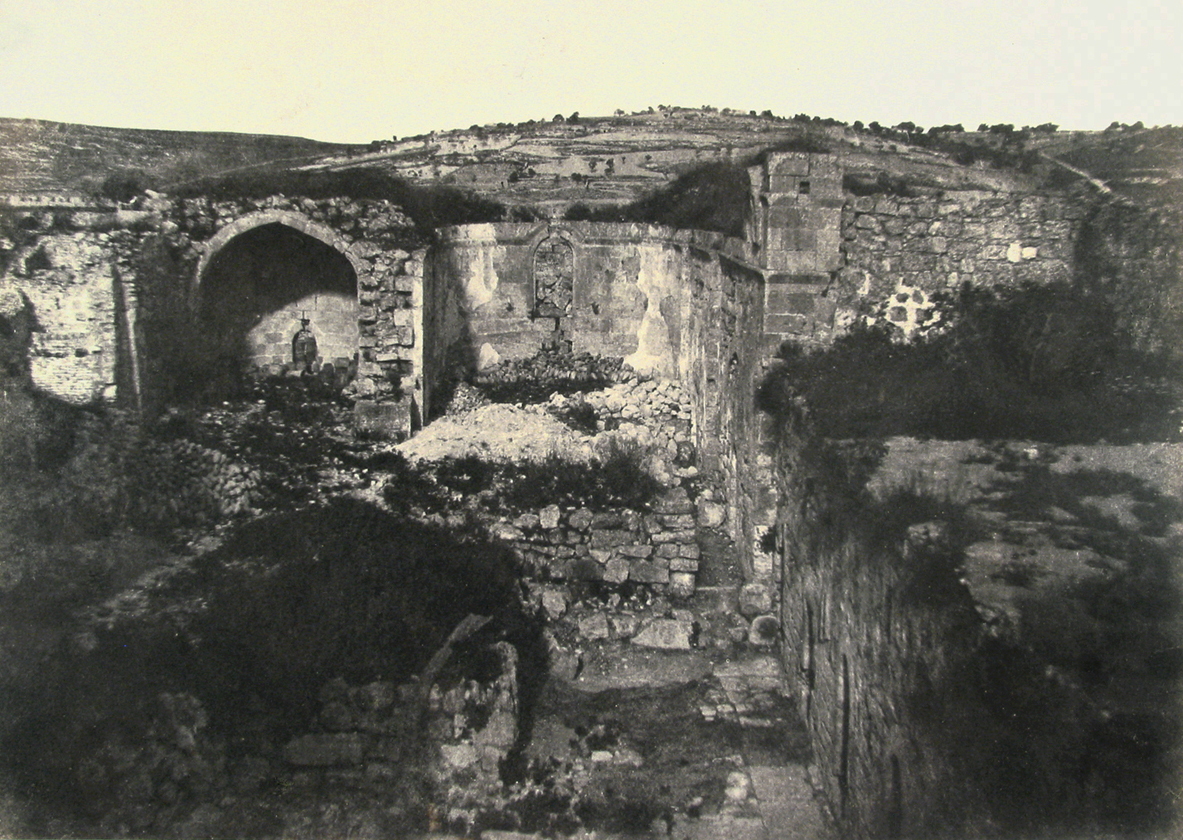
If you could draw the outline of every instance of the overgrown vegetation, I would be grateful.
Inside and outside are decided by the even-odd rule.
[[[473,374],[471,383],[492,402],[533,403],[544,401],[554,393],[570,394],[600,389],[616,380],[622,371],[623,361],[620,357],[603,357],[588,353],[574,354],[544,349],[529,358],[507,360]]]
[[[456,188],[437,186],[416,186],[398,177],[370,169],[350,169],[337,171],[263,170],[247,171],[199,179],[168,188],[170,195],[180,198],[208,198],[212,200],[261,199],[277,194],[296,195],[316,200],[347,196],[355,200],[386,200],[402,208],[418,226],[426,230],[451,225],[501,221],[508,218],[506,207],[500,203]]]
[[[659,224],[677,228],[719,232],[729,236],[743,237],[750,194],[748,167],[766,160],[769,154],[782,152],[826,153],[830,148],[817,138],[807,134],[774,144],[755,156],[739,161],[715,161],[687,171],[668,184],[627,205],[614,207],[591,207],[582,203],[574,203],[567,211],[564,218],[574,221]]]
[[[681,175],[669,185],[623,207],[593,208],[581,203],[573,204],[564,216],[570,221],[584,221],[660,224],[678,228],[715,231],[732,236],[742,236],[749,191],[746,167],[730,162],[715,162]]]
[[[951,439],[1016,438],[1060,442],[1179,440],[1183,381],[1177,362],[1135,349],[1132,339],[1112,326],[1112,307],[1103,295],[1084,292],[1065,284],[987,289],[966,286],[942,302],[945,327],[910,343],[899,342],[892,326],[884,324],[857,328],[827,349],[808,353],[793,345],[783,347],[777,364],[759,388],[760,407],[777,415],[796,402],[804,405],[817,427],[831,437],[871,437],[905,435]]]
[[[418,469],[420,478],[464,497],[475,497],[494,511],[532,511],[552,504],[600,509],[614,507],[642,509],[664,488],[645,468],[646,452],[642,447],[613,438],[602,455],[587,462],[574,462],[557,453],[537,462],[504,463],[473,457],[449,459]],[[385,496],[393,503],[406,496],[406,482],[395,480],[386,485]]]
[[[946,493],[928,474],[904,475],[872,494],[864,487],[885,454],[879,441],[826,441],[799,398],[782,406],[779,448],[791,515],[782,532],[787,598],[809,623],[792,645],[809,646],[813,657],[829,657],[827,671],[809,663],[802,679],[818,690],[822,724],[848,679],[858,688],[860,703],[889,704],[903,722],[915,760],[890,795],[865,776],[842,768],[886,766],[897,747],[883,747],[887,730],[867,719],[850,731],[851,757],[825,751],[819,762],[843,776],[830,791],[845,803],[844,834],[860,836],[944,834],[1027,836],[1151,836],[1172,823],[1178,750],[1183,732],[1171,712],[1183,664],[1176,641],[1181,596],[1170,565],[1178,543],[1168,536],[1183,516],[1178,504],[1133,475],[1109,470],[1051,470],[1046,450],[1001,443],[988,448],[996,480],[963,494]],[[967,564],[970,546],[978,545],[989,554],[1001,539],[1011,548],[993,568]],[[826,626],[815,605],[829,603],[842,622]],[[1064,568],[1084,555],[1088,571]],[[816,633],[832,643],[813,650]],[[844,678],[835,681],[840,649]]]
[[[65,824],[74,821],[80,836],[112,836],[121,822],[124,833],[161,837],[198,806],[223,799],[242,767],[264,768],[267,785],[239,802],[239,808],[259,810],[288,783],[276,772],[287,739],[316,727],[317,695],[330,680],[405,682],[420,671],[463,617],[476,613],[493,619],[459,656],[480,655],[480,647],[498,639],[512,642],[530,672],[542,667],[540,640],[519,596],[514,557],[475,533],[430,526],[391,516],[372,505],[341,499],[259,519],[235,530],[221,547],[194,560],[158,570],[154,578],[105,601],[95,599],[67,625],[84,640],[56,654],[14,709],[0,732],[4,770],[35,796],[39,808]],[[400,775],[384,788],[386,805],[403,800],[405,828],[423,830],[426,819],[425,789],[412,783],[422,768],[407,760]],[[157,707],[184,705],[189,739],[177,749]],[[38,600],[37,580],[2,597],[25,603]],[[50,836],[36,811],[28,816],[39,836]],[[308,803],[295,797],[280,806],[297,811]],[[521,685],[523,705],[530,703],[529,685]],[[414,743],[405,743],[403,757],[413,756]],[[237,820],[235,833],[248,830]]]

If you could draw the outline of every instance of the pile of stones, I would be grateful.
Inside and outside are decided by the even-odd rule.
[[[499,767],[519,738],[517,651],[509,642],[497,642],[489,651],[498,661],[498,674],[486,682],[458,675],[422,687],[416,679],[400,684],[386,680],[352,686],[339,677],[326,684],[319,693],[321,708],[312,731],[290,739],[282,749],[283,760],[292,770],[323,777],[323,781],[350,784],[361,788],[388,783],[410,769],[428,773],[432,782],[444,790],[499,784]]]
[[[473,376],[472,384],[494,401],[505,402],[534,402],[543,400],[553,392],[570,393],[603,387],[630,373],[619,358],[607,358],[587,353],[574,354],[543,350],[531,358],[507,360],[483,369]]]
[[[647,468],[652,475],[668,487],[698,476],[692,439],[692,414],[689,399],[678,383],[645,377],[629,372],[625,379],[605,389],[577,395],[552,394],[547,403],[548,410],[561,416],[575,413],[582,408],[594,414],[597,431],[608,432],[651,453]]]

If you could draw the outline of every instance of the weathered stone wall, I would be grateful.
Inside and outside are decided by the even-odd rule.
[[[32,324],[29,370],[33,385],[77,405],[114,396],[117,378],[118,332],[124,303],[119,262],[120,245],[133,236],[124,227],[130,220],[115,213],[108,214],[103,225],[86,224],[96,213],[88,211],[34,209],[12,214],[5,219],[9,235],[0,240],[0,283],[14,311],[29,308]]]
[[[770,579],[771,564],[756,562],[761,527],[769,524],[774,505],[770,472],[759,448],[762,418],[755,409],[755,390],[765,363],[763,348],[764,285],[761,273],[737,261],[693,248],[687,258],[688,319],[686,323],[682,365],[695,419],[695,441],[704,473],[715,475],[726,496],[731,534],[737,545],[744,579]]]
[[[764,360],[764,283],[753,246],[715,234],[643,225],[596,223],[565,223],[561,225],[489,224],[444,229],[432,256],[426,308],[428,368],[432,384],[453,365],[483,367],[504,359],[530,357],[551,340],[568,341],[570,350],[622,358],[635,370],[665,376],[681,383],[688,393],[694,425],[693,437],[705,470],[718,476],[730,509],[729,526],[739,547],[747,579],[758,573],[751,559],[761,526],[771,523],[770,477],[758,451],[759,418],[754,409],[754,393]],[[573,271],[570,313],[560,316],[539,315],[535,298],[536,251],[558,241],[571,246]],[[758,574],[770,581],[773,564],[762,563]]]
[[[417,384],[414,297],[422,281],[422,252],[417,260],[407,249],[419,241],[412,222],[396,206],[384,201],[359,201],[343,198],[316,200],[277,196],[265,199],[216,202],[199,199],[176,201],[160,199],[150,208],[162,216],[165,247],[196,261],[191,274],[192,291],[187,297],[190,308],[199,311],[202,303],[200,286],[218,255],[239,237],[268,225],[281,225],[327,245],[348,260],[357,279],[357,395],[366,401],[363,422],[396,433],[410,431],[423,399]],[[330,317],[328,326],[342,327],[341,317]],[[291,315],[299,308],[299,300],[290,302]],[[143,317],[147,322],[156,314],[145,310]],[[170,297],[181,291],[174,288],[165,293]],[[276,329],[279,345],[286,337]],[[285,339],[290,343],[294,330]]]
[[[422,414],[422,289],[425,252],[411,221],[389,202],[274,197],[255,200],[217,201],[149,196],[134,211],[103,207],[11,207],[6,211],[2,283],[10,298],[28,300],[37,324],[29,359],[34,385],[56,397],[80,403],[119,397],[131,404],[166,402],[186,395],[224,348],[232,348],[243,364],[291,365],[290,346],[302,311],[309,314],[323,364],[351,362],[357,352],[355,389],[361,423],[388,433],[409,433]],[[301,269],[316,272],[318,265],[286,265],[281,248],[270,261],[265,248],[244,265],[233,262],[250,251],[237,245],[273,225],[323,245],[348,263],[356,280],[352,298],[323,289],[260,291],[255,275],[281,266],[280,279],[299,285]],[[226,269],[235,282],[220,284],[220,291],[202,289],[203,279]],[[252,312],[251,324],[237,324],[231,313]],[[219,330],[230,336],[224,342],[215,336]]]
[[[1165,353],[1178,359],[1183,350],[1179,337],[1183,334],[1183,208],[1139,206],[1127,202],[1108,201],[1092,206],[1082,223],[1079,237],[1075,244],[1075,255],[1081,280],[1089,288],[1106,293],[1112,302],[1115,325],[1129,334],[1140,348],[1157,353]]]
[[[988,286],[1071,281],[1075,273],[1074,249],[1087,208],[1080,201],[1063,195],[1010,195],[980,192],[946,192],[941,198],[858,197],[848,201],[842,212],[843,265],[829,294],[836,304],[839,325],[861,317],[884,318],[910,335],[941,317],[932,300],[934,293],[956,289],[964,283]]]
[[[738,259],[752,258],[752,247],[718,235],[646,225],[577,222],[557,224],[485,224],[443,228],[432,254],[432,308],[433,350],[438,356],[485,367],[501,359],[528,358],[549,342],[561,340],[574,352],[623,357],[636,370],[678,376],[684,361],[682,332],[691,313],[684,281],[689,248],[738,254]],[[546,282],[557,270],[550,259],[539,260],[538,254],[552,255],[559,249],[570,249],[570,303],[557,310],[550,301]]]
[[[782,494],[777,533],[784,566],[782,586],[782,662],[798,696],[814,749],[812,774],[846,837],[999,836],[1104,833],[1097,826],[1142,826],[1141,837],[1172,814],[1176,781],[1178,670],[1151,664],[1177,638],[1178,597],[1169,571],[1178,554],[1178,542],[1157,536],[1181,526],[1151,519],[1150,508],[1177,511],[1179,445],[1084,447],[898,439],[842,443],[811,438],[789,423],[778,443],[777,478]],[[1130,593],[1152,589],[1158,594],[1148,602]],[[1042,503],[1027,496],[1035,486],[1045,495]],[[1145,504],[1138,515],[1130,487]]]

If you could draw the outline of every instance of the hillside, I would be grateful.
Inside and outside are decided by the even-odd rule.
[[[0,192],[94,192],[108,176],[135,172],[147,185],[163,185],[224,171],[256,166],[262,163],[293,165],[328,155],[345,153],[351,147],[301,138],[219,132],[191,132],[102,127],[44,121],[0,118]]]
[[[233,191],[235,179],[263,176],[270,183],[283,184],[283,173],[300,173],[293,183],[303,183],[309,175],[352,174],[381,181],[397,178],[415,184],[450,187],[472,192],[530,216],[561,216],[577,203],[592,212],[633,203],[700,169],[708,179],[729,173],[744,181],[743,168],[771,149],[829,151],[839,156],[854,191],[1019,190],[1062,187],[1080,181],[1080,176],[1052,165],[1050,155],[1108,183],[1113,190],[1136,200],[1176,204],[1183,192],[1183,129],[1123,127],[1102,132],[962,131],[909,127],[850,126],[800,115],[790,119],[707,108],[662,107],[656,110],[612,117],[557,116],[553,121],[479,126],[357,146],[278,136],[107,128],[28,120],[0,119],[0,192],[58,192],[126,197],[143,188],[200,192],[215,181]]]

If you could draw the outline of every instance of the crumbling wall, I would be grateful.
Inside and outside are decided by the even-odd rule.
[[[774,505],[768,465],[759,448],[761,419],[754,406],[755,387],[763,368],[763,317],[764,285],[761,273],[738,261],[699,249],[690,249],[687,259],[688,320],[685,328],[682,367],[695,418],[695,441],[704,471],[715,476],[726,494],[730,531],[739,548],[743,577],[748,581],[760,575],[767,584],[772,567],[760,564],[759,573],[754,558],[758,553],[759,527],[769,524]]]
[[[448,310],[434,315],[439,345],[453,348],[450,357],[481,369],[504,359],[528,358],[545,346],[626,358],[639,371],[675,374],[683,299],[677,283],[681,275],[679,255],[668,229],[642,225],[565,223],[561,224],[484,224],[444,228],[433,252],[435,296]],[[562,306],[556,305],[556,289],[562,289]]]
[[[1074,249],[1086,211],[1086,205],[1072,196],[1049,194],[1003,194],[975,191],[945,192],[939,197],[860,196],[849,199],[842,211],[841,226],[844,263],[827,295],[834,300],[839,328],[863,318],[885,319],[909,335],[936,322],[942,315],[932,299],[936,293],[958,289],[964,282],[977,286],[1041,284],[1072,281],[1075,270]]]
[[[124,304],[119,254],[131,234],[121,227],[127,220],[114,215],[102,226],[87,225],[89,214],[62,210],[13,213],[4,219],[8,234],[0,242],[3,258],[0,285],[11,299],[29,308],[31,332],[28,350],[28,370],[32,385],[76,405],[113,397],[116,391],[119,319]]]
[[[33,384],[50,395],[76,403],[119,399],[133,405],[162,404],[191,395],[210,374],[201,323],[201,282],[213,260],[239,236],[268,225],[282,225],[324,243],[349,261],[357,278],[356,316],[351,327],[341,305],[325,302],[325,349],[334,352],[357,344],[355,393],[360,399],[362,425],[405,434],[419,419],[424,399],[422,384],[422,291],[425,251],[411,221],[391,203],[340,198],[317,200],[282,197],[218,201],[148,195],[132,209],[77,206],[46,208],[26,204],[5,210],[0,281],[8,292],[29,300],[35,324],[30,363]],[[279,357],[298,327],[297,305],[291,312],[265,313],[276,329],[252,332],[241,362]],[[233,302],[217,301],[224,308],[234,309]],[[323,359],[331,364],[344,356]]]

